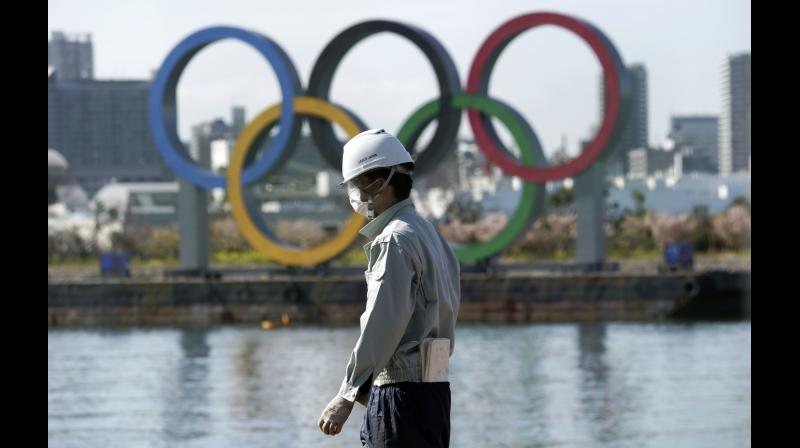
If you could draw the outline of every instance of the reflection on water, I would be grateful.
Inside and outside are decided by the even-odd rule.
[[[181,359],[175,373],[175,378],[162,395],[163,405],[162,418],[164,422],[162,430],[162,437],[168,444],[172,444],[191,439],[201,438],[209,435],[208,430],[211,419],[209,412],[209,394],[210,388],[208,359],[210,348],[207,342],[207,332],[203,330],[190,329],[180,333]]]
[[[451,366],[452,416],[452,447],[490,446],[535,447],[663,447],[750,446],[750,323],[656,324],[599,324],[518,326],[460,325]],[[96,331],[48,331],[48,439],[50,447],[164,447],[361,446],[357,435],[365,410],[357,404],[342,434],[332,438],[322,435],[315,425],[319,412],[337,391],[349,352],[358,335],[357,327],[337,328],[302,327],[273,331],[236,327],[203,329]]]

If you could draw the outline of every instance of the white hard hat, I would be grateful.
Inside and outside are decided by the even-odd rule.
[[[344,146],[342,165],[343,184],[364,173],[377,168],[385,168],[407,163],[413,163],[411,156],[398,139],[383,129],[372,129],[360,133],[347,142]]]

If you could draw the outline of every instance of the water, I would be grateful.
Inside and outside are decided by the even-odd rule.
[[[751,438],[751,332],[749,322],[680,324],[573,324],[510,326],[462,325],[457,328],[456,352],[451,360],[452,420],[451,447],[749,447]],[[267,331],[240,327],[221,327],[209,329],[99,330],[48,330],[48,446],[55,447],[229,447],[360,446],[358,434],[365,409],[357,404],[341,434],[333,437],[323,435],[315,426],[320,413],[339,388],[347,358],[358,335],[357,327],[336,328],[302,327]]]

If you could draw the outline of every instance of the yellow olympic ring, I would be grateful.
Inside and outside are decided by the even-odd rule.
[[[249,243],[272,260],[291,266],[312,266],[336,257],[349,248],[358,236],[358,232],[366,223],[366,218],[354,212],[340,233],[330,240],[308,249],[292,249],[270,239],[259,230],[246,208],[242,188],[242,172],[249,151],[254,150],[253,144],[263,130],[276,121],[281,115],[281,104],[277,104],[263,111],[242,130],[234,145],[227,174],[227,189],[234,219]],[[339,125],[351,138],[362,131],[353,119],[341,109],[319,98],[298,96],[294,98],[294,110],[296,114],[318,117]]]

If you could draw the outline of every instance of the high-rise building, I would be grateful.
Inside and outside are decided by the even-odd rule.
[[[722,63],[722,108],[719,125],[719,173],[725,175],[748,170],[751,151],[751,57],[750,52],[726,57]]]
[[[628,116],[627,123],[619,140],[614,149],[615,155],[609,158],[609,165],[620,164],[623,172],[627,173],[629,169],[628,160],[628,153],[636,149],[649,147],[648,110],[648,88],[647,73],[643,64],[631,64],[628,69],[632,82],[632,104]],[[600,82],[600,95],[601,117],[605,104],[605,91],[602,76]],[[612,167],[611,171],[615,171]]]
[[[674,146],[673,151],[682,157],[682,173],[687,174],[693,172],[699,172],[716,173],[718,164],[718,118],[714,116],[673,116],[671,120],[671,127],[669,136]]]
[[[147,108],[150,81],[131,81],[70,80],[60,79],[57,72],[48,78],[48,147],[58,150],[68,162],[77,182],[91,195],[112,179],[122,182],[153,182],[174,180],[174,174],[165,165],[155,147],[148,124],[148,112]]]
[[[57,77],[64,80],[75,80],[80,79],[89,80],[93,79],[93,47],[90,34],[82,34],[68,35],[59,31],[54,31],[48,43],[48,65],[53,67]]]
[[[231,130],[232,138],[235,140],[240,132],[244,127],[246,123],[245,107],[239,106],[233,106],[232,111]]]

